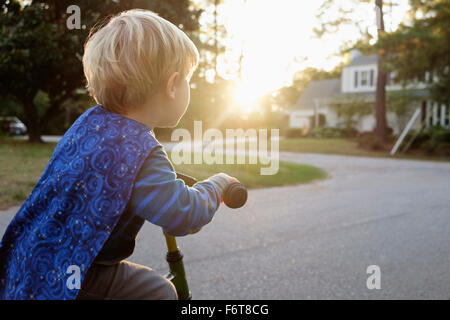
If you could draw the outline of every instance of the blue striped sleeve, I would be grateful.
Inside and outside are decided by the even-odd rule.
[[[130,201],[130,208],[133,213],[161,227],[169,234],[175,236],[182,236],[195,231],[211,221],[220,204],[225,184],[217,179],[212,178],[201,182],[196,183],[193,187],[189,187],[181,180],[176,178],[176,174],[172,165],[170,162],[166,153],[160,145],[153,150],[145,161],[136,179],[132,194]]]

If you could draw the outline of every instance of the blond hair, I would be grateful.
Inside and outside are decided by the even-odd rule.
[[[103,27],[96,32],[91,32],[85,45],[83,60],[84,71],[87,81],[86,87],[95,100],[110,111],[118,113],[125,113],[132,108],[143,104],[166,83],[171,73],[178,72],[187,77],[197,66],[199,58],[198,50],[186,34],[170,22],[147,10],[134,9],[134,10],[125,11],[114,17]]]

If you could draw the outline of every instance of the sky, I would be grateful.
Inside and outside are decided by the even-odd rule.
[[[323,0],[224,0],[220,7],[218,21],[224,25],[227,31],[227,37],[225,44],[227,51],[219,60],[219,72],[223,77],[239,81],[236,93],[237,102],[248,105],[258,97],[285,85],[289,85],[295,72],[308,67],[330,70],[342,61],[342,57],[336,56],[345,40],[357,40],[359,34],[352,28],[348,28],[342,32],[318,40],[315,36],[313,30],[319,22],[316,16]],[[387,31],[391,28],[395,29],[405,16],[408,6],[408,0],[393,0],[399,3],[392,11],[392,15],[389,9],[385,11],[385,20]],[[371,33],[376,35],[375,13],[374,5],[370,4],[357,10],[351,7],[355,16],[364,17]],[[242,80],[237,79],[237,60],[243,51],[242,72]],[[350,2],[345,0],[335,0],[345,3]],[[326,13],[333,15],[332,11]]]
[[[244,106],[251,106],[257,98],[291,83],[294,73],[308,67],[312,67],[329,71],[342,62],[343,58],[338,55],[345,41],[354,41],[358,39],[359,34],[354,27],[348,27],[341,32],[318,39],[314,33],[312,28],[319,26],[319,20],[316,16],[324,0],[222,0],[218,13],[218,22],[225,27],[227,35],[223,44],[226,48],[226,52],[218,60],[218,72],[222,77],[236,81],[235,98],[237,104]],[[335,3],[342,4],[351,11],[350,15],[357,18],[363,17],[365,25],[369,28],[369,32],[375,36],[377,31],[375,19],[374,0],[368,4],[355,7],[350,0],[334,0]],[[408,7],[408,0],[385,0],[385,3],[392,2],[398,4],[392,9],[385,10],[385,23],[387,31],[394,30],[405,17]],[[213,0],[191,0],[194,4],[206,10],[201,19],[200,24],[212,24]],[[243,54],[241,79],[238,75],[238,63],[240,55]],[[328,11],[324,14],[333,17],[335,12]],[[211,69],[209,76],[212,78],[214,74]],[[210,34],[211,30],[205,31]]]

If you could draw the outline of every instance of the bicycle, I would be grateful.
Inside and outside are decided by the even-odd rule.
[[[166,260],[169,265],[169,272],[165,277],[175,285],[179,300],[191,300],[192,296],[187,282],[183,259],[183,254],[177,245],[176,238],[167,234],[168,233],[163,232],[166,241],[167,249]],[[229,208],[240,208],[247,202],[247,190],[241,183],[235,182],[230,184],[224,192],[223,201]],[[190,186],[194,185],[197,181],[196,179],[188,175],[177,173],[177,178],[182,179],[186,185]],[[197,233],[199,230],[192,233]]]

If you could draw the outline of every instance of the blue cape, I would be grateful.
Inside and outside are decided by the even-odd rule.
[[[79,267],[81,283],[88,269],[116,225],[130,198],[134,181],[145,159],[155,146],[159,144],[148,127],[138,122],[108,111],[99,105],[84,112],[66,133],[57,145],[51,158],[40,179],[28,198],[21,207],[7,228],[0,245],[0,299],[75,299],[79,290],[67,284],[68,280],[73,274],[73,266]]]

